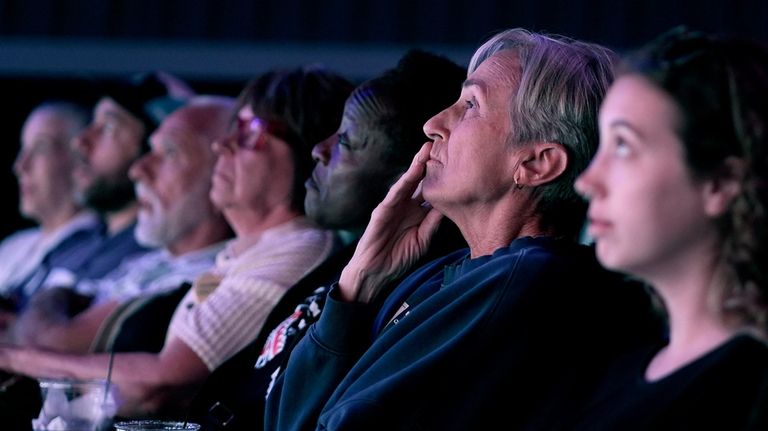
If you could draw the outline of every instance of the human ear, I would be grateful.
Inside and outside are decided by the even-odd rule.
[[[718,217],[725,213],[733,201],[742,191],[742,182],[745,174],[746,168],[745,164],[743,160],[735,157],[728,157],[716,174],[705,182],[703,190],[704,208],[706,214],[712,217]]]
[[[556,179],[566,170],[568,162],[568,154],[565,148],[561,144],[545,142],[532,144],[525,150],[523,161],[519,165],[515,174],[515,181],[518,185],[535,187],[548,183]]]

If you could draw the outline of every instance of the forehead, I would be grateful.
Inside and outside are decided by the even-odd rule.
[[[470,83],[476,82],[486,86],[490,89],[494,89],[500,86],[508,88],[515,88],[519,84],[522,71],[521,65],[518,53],[513,50],[503,50],[488,58],[475,69],[469,76],[467,82]]]
[[[381,98],[376,95],[371,89],[353,93],[347,100],[344,107],[342,119],[342,124],[347,127],[360,127],[364,125],[368,127],[373,123],[375,119],[380,118],[383,114],[382,110],[383,106]]]
[[[675,128],[680,122],[680,113],[674,101],[669,95],[646,78],[639,75],[630,74],[622,76],[616,80],[607,93],[600,110],[600,121],[604,124],[625,119],[629,119],[641,126],[646,126],[650,127],[664,125]]]
[[[36,111],[25,121],[23,129],[23,134],[32,133],[50,133],[52,134],[63,133],[67,125],[64,118],[53,110],[44,109]]]
[[[152,145],[173,145],[181,147],[187,147],[191,151],[197,151],[197,148],[189,148],[196,145],[200,146],[204,146],[205,144],[199,135],[195,127],[194,118],[191,111],[186,110],[182,108],[169,116],[162,122],[160,126],[152,135],[150,139]]]
[[[135,117],[128,111],[121,106],[112,99],[108,97],[105,97],[99,100],[99,101],[94,109],[94,118],[97,120],[102,120],[106,117],[110,117],[125,121],[132,121],[136,123],[142,123],[139,119]]]

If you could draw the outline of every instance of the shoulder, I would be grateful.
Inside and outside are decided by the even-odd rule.
[[[589,279],[604,276],[607,272],[597,263],[592,250],[588,247],[571,242],[547,237],[527,237],[516,240],[509,246],[495,251],[483,264],[478,266],[477,270],[490,276],[494,274],[502,280],[506,280],[506,284],[513,284],[517,286],[534,285],[547,289],[556,289],[566,284],[571,285],[585,279]]]
[[[300,217],[296,219],[265,232],[262,239],[259,244],[264,247],[268,247],[275,251],[293,249],[299,247],[305,247],[327,249],[329,253],[335,244],[335,235],[333,231],[320,228],[305,218]]]
[[[35,241],[39,238],[41,234],[41,230],[37,227],[32,227],[34,228],[29,228],[18,231],[12,233],[0,242],[0,248],[12,247],[28,243]]]

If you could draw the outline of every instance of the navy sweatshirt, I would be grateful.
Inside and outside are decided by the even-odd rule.
[[[285,371],[277,381],[267,401],[265,428],[271,430],[329,429],[336,430],[396,430],[490,429],[495,424],[503,424],[502,429],[547,429],[547,423],[557,423],[550,413],[561,407],[578,408],[586,401],[612,360],[640,343],[660,338],[663,331],[645,289],[599,267],[590,248],[546,237],[525,237],[489,255],[471,259],[467,250],[453,253],[418,270],[397,287],[380,311],[363,304],[340,302],[332,290],[320,320],[313,325],[291,355]]]

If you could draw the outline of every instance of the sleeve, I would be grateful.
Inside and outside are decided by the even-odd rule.
[[[312,325],[307,334],[298,344],[290,356],[285,371],[277,380],[267,400],[265,420],[265,430],[292,430],[315,429],[321,411],[334,390],[370,344],[370,330],[373,318],[373,313],[370,306],[366,304],[341,302],[337,298],[335,285],[329,294],[325,308],[318,322]]]

